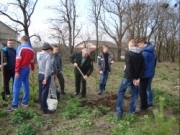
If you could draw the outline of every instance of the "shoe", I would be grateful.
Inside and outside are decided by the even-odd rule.
[[[6,110],[6,111],[10,111],[9,112],[17,110],[17,107],[15,107],[9,106],[11,107],[7,107]]]
[[[104,89],[103,93],[107,93],[106,89],[105,91]]]
[[[61,92],[62,96],[63,95],[67,94],[65,92]]]
[[[78,95],[80,94],[76,92],[75,94],[74,92],[74,96]]]
[[[79,99],[81,99],[85,98],[85,96],[80,96]]]
[[[26,104],[21,103],[20,106],[23,107],[28,107],[28,105]]]
[[[52,114],[56,111],[52,111],[47,109],[48,110],[43,110],[43,113],[46,114]]]
[[[99,90],[98,95],[101,95],[103,93],[100,91]]]
[[[10,98],[10,94],[7,94],[6,97],[9,98]]]
[[[153,107],[153,104],[149,104],[148,107]]]
[[[122,114],[118,114],[117,112],[111,112],[109,113],[113,116],[117,116],[119,118],[117,119],[122,119]]]

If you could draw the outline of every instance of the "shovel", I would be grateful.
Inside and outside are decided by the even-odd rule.
[[[3,65],[4,67],[3,62],[3,51],[1,49],[1,61],[2,69],[1,67],[2,75],[2,90],[1,95],[3,100],[6,100],[6,96],[4,86],[4,71],[3,67],[4,69]]]

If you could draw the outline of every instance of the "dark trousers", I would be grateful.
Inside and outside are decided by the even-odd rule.
[[[147,97],[147,91],[146,91],[148,84],[149,78],[142,78],[140,81],[139,88],[140,92],[140,96],[141,106],[140,106],[142,110],[146,110],[148,108]]]
[[[75,75],[75,81],[76,93],[80,93],[80,87],[81,89],[80,83],[82,83],[82,89],[81,93],[82,97],[85,97],[86,95],[86,80],[84,80],[81,74],[77,74],[79,75]]]
[[[48,77],[45,85],[41,83],[43,82],[42,81],[44,80],[44,74],[39,74],[38,78],[39,82],[39,100],[41,107],[42,110],[45,111],[48,109],[47,103],[47,99],[49,91],[50,84],[51,80],[51,76]]]
[[[64,86],[65,88],[64,83],[64,78],[62,74],[63,73],[59,73],[58,71],[57,76],[61,89],[61,93],[64,93]]]
[[[14,69],[10,69],[4,68],[4,88],[5,94],[11,95],[10,94],[9,84],[11,77],[13,81],[12,84],[13,85],[15,73],[15,70]]]

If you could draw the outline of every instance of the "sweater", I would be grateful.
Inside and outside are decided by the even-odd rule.
[[[38,52],[37,55],[37,59],[39,71],[39,74],[44,74],[44,79],[47,79],[50,75],[51,77],[52,71],[52,62],[50,54],[49,54],[46,52]]]

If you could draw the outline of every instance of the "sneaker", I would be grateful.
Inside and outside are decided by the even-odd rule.
[[[43,110],[43,113],[46,114],[52,114],[56,111],[52,111],[47,109],[48,110]]]
[[[10,98],[10,94],[7,94],[6,97],[9,98]]]
[[[100,91],[99,90],[98,95],[101,95],[103,93]]]
[[[21,103],[20,106],[23,107],[28,107],[28,105],[26,104]]]
[[[80,94],[76,92],[75,94],[74,92],[74,96],[78,95]]]
[[[11,107],[7,107],[6,110],[6,111],[10,111],[9,112],[17,110],[17,107],[15,107],[9,106]]]
[[[107,93],[106,89],[105,91],[104,89],[103,93]]]
[[[111,115],[119,117],[117,118],[120,119],[122,118],[122,115],[121,115],[116,112],[110,112]]]

